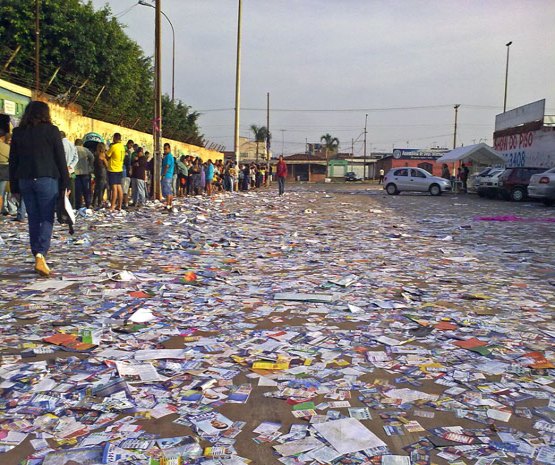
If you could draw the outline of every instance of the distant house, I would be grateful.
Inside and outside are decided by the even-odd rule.
[[[327,160],[325,152],[317,152],[313,154],[309,153],[302,153],[283,157],[288,166],[288,176],[291,180],[317,182],[325,181],[328,164],[329,167],[328,176],[333,179],[344,178],[347,172],[355,172],[360,179],[365,175],[370,179],[375,177],[375,164],[378,159],[386,154],[380,153],[370,153],[366,159],[360,156],[354,156],[350,153],[339,153],[330,155]]]
[[[258,157],[257,154],[257,143],[245,137],[239,137],[239,150],[240,154],[239,159],[239,163],[265,163],[267,160],[266,146],[264,142],[258,142]],[[235,151],[223,151],[225,161],[232,160],[230,161],[235,161]],[[272,155],[271,150],[270,152],[270,158]]]
[[[288,156],[284,156],[284,161],[286,162],[288,169],[288,179],[300,181],[321,182],[326,178],[326,171],[327,161],[325,155],[319,153],[313,154],[303,154],[295,154]]]

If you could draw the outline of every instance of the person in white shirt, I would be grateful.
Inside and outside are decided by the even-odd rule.
[[[67,139],[65,132],[61,131],[62,142],[64,149],[67,164],[70,175],[74,172],[76,166],[79,159],[77,149],[74,144]]]

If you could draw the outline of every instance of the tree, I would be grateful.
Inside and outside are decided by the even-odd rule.
[[[162,96],[162,120],[163,124],[162,129],[164,136],[183,141],[191,144],[198,145],[203,145],[203,137],[199,132],[197,122],[200,115],[197,111],[191,111],[191,107],[178,100],[173,103],[168,95]]]
[[[41,30],[40,43],[41,85],[43,91],[50,78],[59,70],[46,93],[57,96],[61,104],[78,103],[88,116],[148,132],[152,131],[153,109],[153,71],[152,58],[145,56],[139,45],[126,35],[123,25],[114,18],[108,5],[95,11],[91,1],[83,2],[79,0],[42,0],[40,15]],[[0,0],[0,7],[0,65],[4,64],[13,51],[19,46],[22,46],[3,78],[28,87],[34,87],[35,17],[35,0]],[[180,102],[172,106],[172,118],[181,118],[177,121],[169,120],[163,123],[174,134],[187,134],[188,139],[183,141],[195,143],[202,139],[197,126],[198,113],[190,111],[189,107]],[[93,103],[99,94],[98,102]]]
[[[267,128],[264,126],[258,126],[253,124],[250,127],[254,135],[255,140],[256,144],[256,160],[258,163],[259,155],[259,143],[262,142],[266,142],[269,134]]]
[[[326,160],[327,174],[329,177],[329,153],[334,154],[338,152],[339,146],[339,142],[338,138],[332,137],[329,133],[325,133],[327,134],[321,136],[320,141],[324,143],[324,147],[326,155]]]

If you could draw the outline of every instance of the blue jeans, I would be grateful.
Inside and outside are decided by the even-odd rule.
[[[81,201],[82,197],[84,197],[85,205],[86,208],[89,208],[91,203],[91,179],[90,175],[77,175],[75,179],[75,208],[80,209],[82,204]]]
[[[278,177],[278,179],[279,195],[283,195],[285,190],[285,177]]]
[[[19,221],[24,221],[27,215],[26,208],[24,200],[22,196],[20,196],[17,209],[16,219]]]
[[[32,252],[35,256],[38,253],[46,255],[49,249],[50,245],[58,196],[58,180],[53,178],[44,177],[33,179],[19,179],[19,186],[27,211],[30,242]]]
[[[134,206],[141,205],[145,205],[146,201],[146,184],[145,180],[138,179],[134,178],[131,178],[132,194],[132,198]]]

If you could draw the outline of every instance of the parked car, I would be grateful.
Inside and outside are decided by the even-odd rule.
[[[527,190],[531,176],[535,174],[542,173],[547,169],[543,168],[518,167],[508,168],[500,175],[498,185],[498,190],[501,197],[506,199],[516,201],[524,201],[527,197]]]
[[[489,168],[481,173],[476,177],[476,181],[475,185],[478,196],[483,197],[489,197],[493,198],[497,196],[498,192],[498,186],[499,178],[505,170],[504,168]]]
[[[362,181],[362,179],[358,177],[357,176],[355,172],[347,172],[345,175],[345,181],[347,182]]]
[[[535,174],[531,176],[528,187],[528,193],[529,197],[539,199],[546,205],[550,206],[555,204],[555,168],[552,168],[540,174]]]
[[[386,175],[384,179],[384,188],[389,195],[396,195],[403,191],[428,192],[433,196],[437,196],[445,192],[451,191],[452,187],[450,181],[440,177],[434,176],[426,170],[419,168],[406,167],[404,168],[395,168],[390,170]]]

